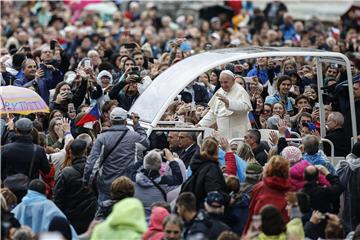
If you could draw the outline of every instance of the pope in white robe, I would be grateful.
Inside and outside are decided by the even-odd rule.
[[[252,111],[252,107],[249,95],[242,86],[235,82],[234,74],[228,70],[223,70],[220,75],[220,81],[221,87],[214,95],[211,99],[208,104],[210,108],[209,112],[201,120],[198,125],[204,127],[209,127],[216,122],[220,136],[224,137],[230,140],[233,138],[244,137],[247,130],[251,129],[251,124],[248,117],[249,111]]]

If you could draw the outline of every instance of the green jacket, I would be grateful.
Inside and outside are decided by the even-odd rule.
[[[106,220],[96,226],[91,236],[91,240],[110,240],[114,239],[119,240],[135,240],[141,239],[146,230],[146,223],[145,219],[144,208],[142,204],[138,199],[134,198],[127,198],[114,205],[113,210]]]
[[[287,231],[286,229],[286,234],[284,233],[282,233],[278,235],[272,236],[268,236],[261,232],[257,239],[260,240],[281,240],[292,239],[292,237],[298,237],[295,239],[305,239],[305,236],[303,226],[301,219],[302,218],[294,218],[286,225]]]

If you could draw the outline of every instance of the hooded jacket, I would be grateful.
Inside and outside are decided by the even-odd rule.
[[[291,167],[289,173],[289,182],[293,191],[298,191],[303,188],[304,184],[304,172],[306,167],[311,165],[310,163],[304,160],[301,160]],[[321,172],[319,176],[319,181],[320,185],[325,186],[330,186],[330,184],[326,178]]]
[[[112,84],[113,82],[113,78],[111,73],[105,70],[103,70],[98,74],[97,79],[97,83],[100,87],[101,85],[102,90],[105,90],[102,87],[101,78],[104,76],[106,76],[110,78],[109,84]],[[103,91],[103,95],[99,98],[97,100],[100,106],[101,107],[106,101],[110,100],[110,98],[108,94]]]
[[[162,223],[165,218],[170,214],[165,208],[159,207],[155,207],[152,211],[150,218],[149,226],[143,237],[144,240],[162,240],[164,236],[163,231],[163,227]]]
[[[134,198],[126,198],[115,205],[112,212],[105,221],[97,225],[94,230],[91,236],[91,240],[113,239],[124,240],[137,240],[142,238],[142,236],[146,230],[146,225],[144,211],[142,203],[138,199]]]
[[[287,203],[285,199],[285,194],[289,191],[290,187],[288,179],[281,178],[276,176],[272,176],[270,177],[265,177],[262,181],[255,185],[252,191],[251,199],[249,209],[249,214],[246,225],[244,229],[245,234],[248,230],[253,216],[259,214],[261,209],[266,205],[270,204],[274,206],[279,209],[285,222],[289,222],[289,217],[286,209]]]
[[[194,193],[196,197],[196,203],[197,209],[202,208],[203,204],[208,192],[214,191],[218,191],[224,194],[227,188],[223,174],[221,170],[217,161],[212,161],[208,159],[204,158],[199,155],[195,155],[190,165],[190,167],[192,174],[182,186],[181,192],[186,192],[188,191]],[[229,197],[225,194],[226,201]]]
[[[147,148],[149,144],[145,130],[138,123],[133,126],[134,131],[128,131],[128,128],[124,125],[115,125],[98,136],[87,160],[85,166],[83,178],[84,184],[88,184],[91,173],[94,166],[101,153],[102,146],[105,145],[107,150],[111,149],[123,132],[127,131],[122,140],[115,148],[103,163],[102,167],[102,171],[99,171],[98,184],[100,195],[105,195],[99,200],[104,201],[110,199],[110,187],[112,182],[119,176],[129,176],[131,173],[129,167],[132,166],[135,158],[135,144],[139,143]]]
[[[21,225],[26,225],[30,227],[34,233],[46,232],[48,230],[51,219],[56,216],[66,218],[62,211],[51,201],[46,198],[46,196],[36,191],[28,190],[27,194],[23,198],[21,203],[18,204],[12,211],[14,214],[16,219],[18,219]],[[75,231],[71,225],[72,237],[73,239],[77,239],[77,235]]]
[[[86,157],[80,157],[73,160],[73,165],[69,167],[65,167],[60,173],[56,181],[56,184],[54,190],[54,202],[64,213],[75,228],[79,234],[85,232],[94,217],[96,209],[96,195],[92,192],[91,192],[82,185],[82,177],[84,170],[86,159]]]
[[[340,179],[340,182],[345,186],[344,197],[344,206],[347,207],[343,209],[342,216],[344,223],[350,230],[355,230],[356,226],[360,223],[360,203],[359,205],[360,197],[360,158],[353,154],[349,154],[345,161],[341,161],[338,166],[337,173]]]
[[[168,175],[160,176],[159,171],[152,171],[145,169],[139,171],[132,176],[132,180],[135,181],[135,194],[134,196],[142,201],[145,209],[146,218],[149,219],[151,212],[151,206],[154,202],[161,201],[167,201],[160,190],[155,186],[153,182],[155,182],[158,186],[162,188],[165,194],[176,188],[181,185],[183,181],[181,171],[179,165],[176,161],[171,161],[169,165],[171,169],[172,175]],[[134,165],[137,166],[142,165],[141,161],[139,161]],[[149,180],[150,177],[153,181]]]
[[[327,168],[331,174],[336,174],[334,166],[327,160],[327,158],[322,151],[318,151],[317,153],[313,155],[308,155],[310,154],[306,153],[303,155],[303,159],[309,162],[310,164],[315,165],[321,165]]]

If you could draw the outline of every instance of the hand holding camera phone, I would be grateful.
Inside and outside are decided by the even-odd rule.
[[[53,50],[51,51],[55,50],[55,49],[57,42],[57,41],[53,39],[50,41],[50,50]]]

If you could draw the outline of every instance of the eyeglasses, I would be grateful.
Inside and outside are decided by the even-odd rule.
[[[177,230],[171,231],[173,230],[166,230],[164,231],[168,234],[178,234],[181,232]]]

